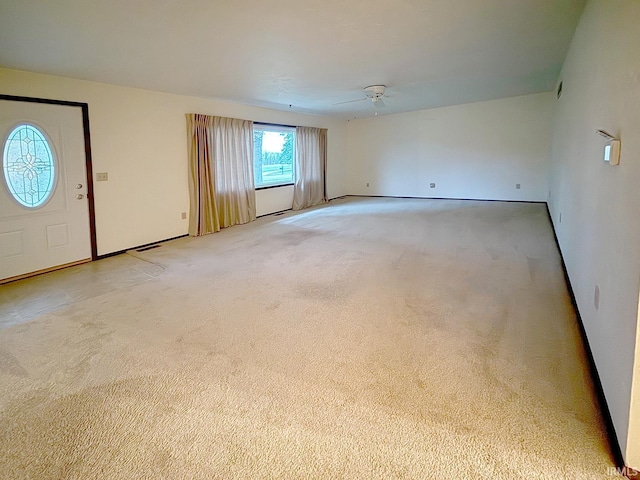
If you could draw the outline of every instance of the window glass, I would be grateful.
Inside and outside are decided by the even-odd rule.
[[[295,128],[267,125],[254,125],[254,172],[256,188],[271,186],[292,184],[294,180]]]

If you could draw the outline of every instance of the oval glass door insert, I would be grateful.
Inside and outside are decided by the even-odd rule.
[[[36,126],[29,124],[21,124],[14,128],[6,138],[3,151],[3,169],[5,183],[10,194],[19,204],[29,208],[37,208],[42,206],[50,199],[55,187],[55,161],[52,149],[44,133]]]

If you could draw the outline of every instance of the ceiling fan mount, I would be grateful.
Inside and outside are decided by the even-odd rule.
[[[369,100],[377,107],[384,107],[385,105],[383,98],[387,98],[385,85],[371,85],[364,88],[365,97],[359,99],[342,102],[337,103],[336,105],[352,103],[364,101]]]
[[[374,103],[381,100],[385,95],[386,85],[371,85],[364,88],[364,90],[366,93],[367,97],[371,99]]]

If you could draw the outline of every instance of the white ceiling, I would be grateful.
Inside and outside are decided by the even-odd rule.
[[[376,109],[371,102],[337,103],[365,97],[362,88],[372,84],[386,84],[389,97],[381,115],[553,90],[585,0],[148,0],[0,0],[0,66],[180,94],[223,99],[267,107],[353,118],[372,115]]]

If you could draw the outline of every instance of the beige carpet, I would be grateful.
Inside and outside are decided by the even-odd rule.
[[[350,198],[308,211],[268,217],[206,237],[180,239],[145,252],[120,256],[2,287],[5,313],[19,319],[22,300],[26,307],[55,297],[67,299],[0,330],[0,478],[203,478],[253,478],[577,479],[610,478],[611,458],[597,409],[545,205],[491,202]]]

